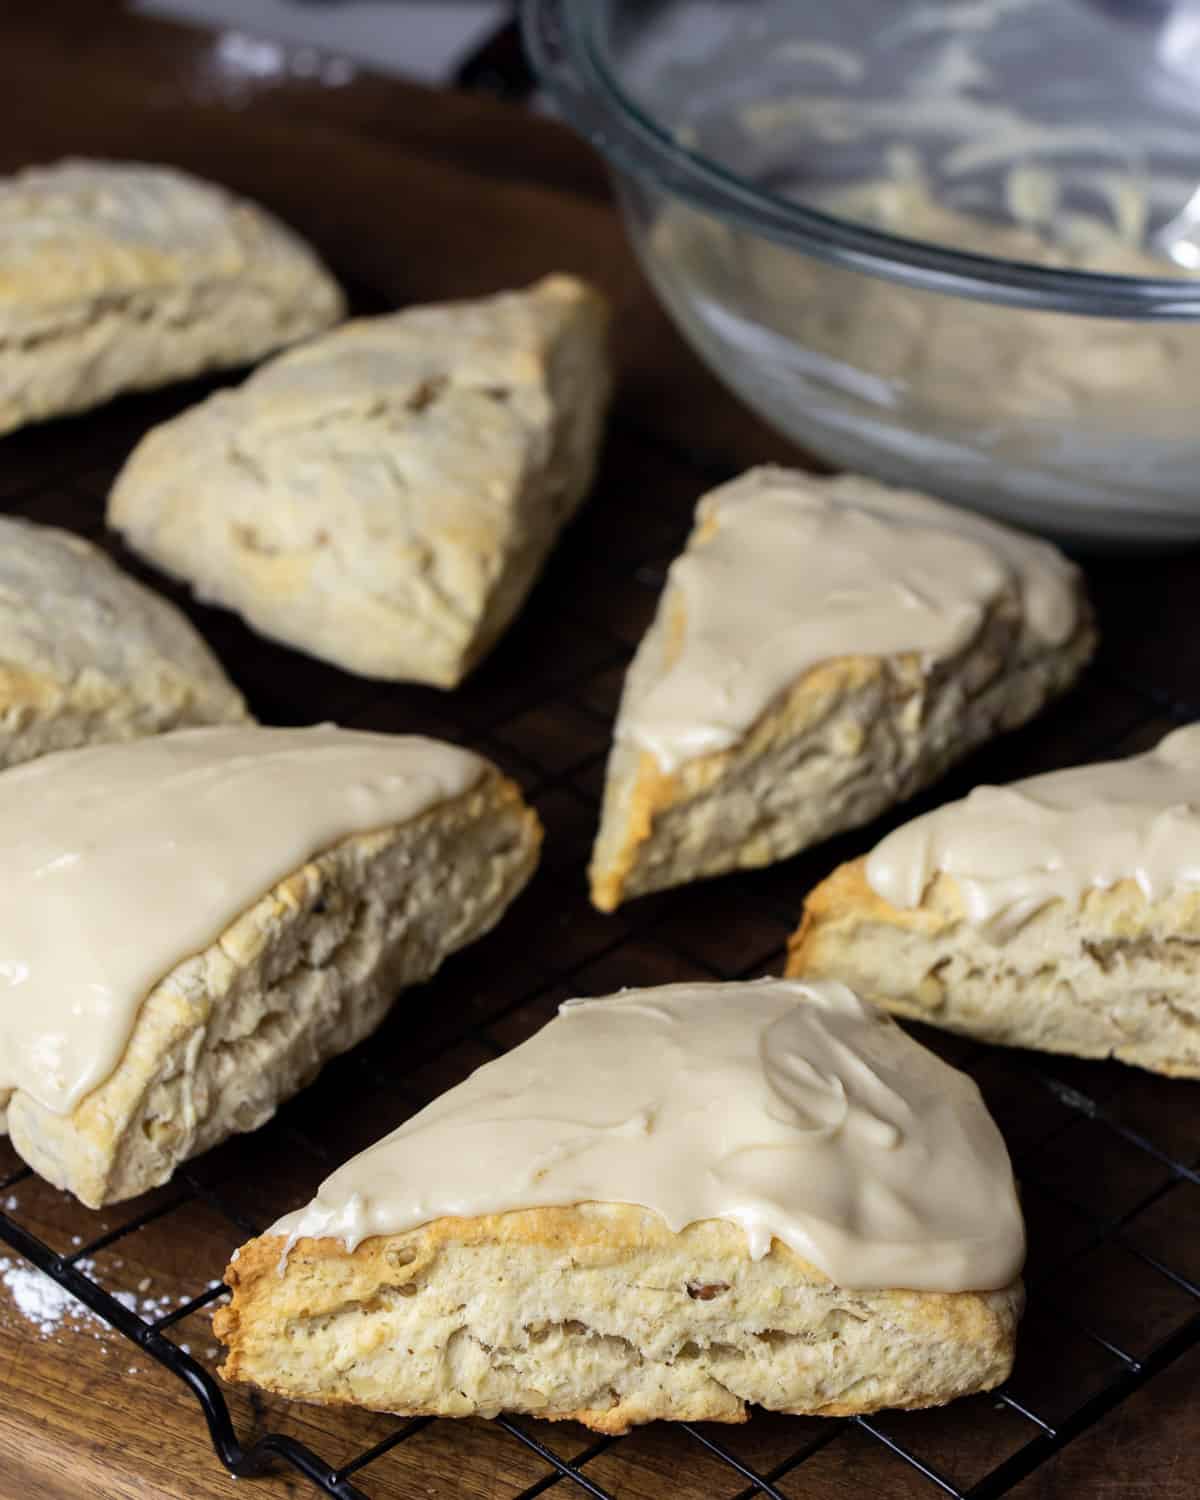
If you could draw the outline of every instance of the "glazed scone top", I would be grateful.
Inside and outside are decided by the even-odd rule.
[[[302,1237],[339,1238],[351,1249],[368,1236],[402,1232],[443,1216],[469,1217],[534,1207],[624,1203],[651,1209],[676,1232],[695,1220],[725,1219],[743,1227],[751,1256],[763,1257],[777,1238],[843,1286],[947,1291],[999,1288],[1013,1282],[1024,1258],[1023,1226],[1005,1146],[974,1085],[837,982],[760,981],[747,983],[679,984],[563,1004],[557,1017],[518,1048],[485,1066],[326,1179],[313,1202],[272,1226],[290,1244]]]
[[[335,319],[341,311],[341,293],[314,255],[291,231],[260,207],[177,169],[141,163],[69,159],[0,178],[0,333],[27,338],[62,327],[64,303],[78,306],[98,297],[117,297],[184,281],[220,281],[257,271],[268,279],[276,296],[292,281],[307,283],[312,327]]]
[[[1081,610],[1077,570],[1051,545],[928,497],[848,475],[830,479],[770,467],[755,469],[706,495],[699,504],[694,538],[670,568],[663,607],[678,612],[666,631],[658,661],[630,678],[617,723],[616,738],[652,753],[664,771],[736,743],[780,693],[813,666],[837,657],[915,652],[929,666],[966,647],[999,597],[1015,593],[1023,610],[1026,635],[1043,647],[1060,645],[1073,635]]]
[[[49,755],[0,774],[0,825],[5,829],[0,865],[6,895],[0,913],[0,1092],[21,1088],[52,1112],[65,1113],[117,1067],[145,995],[180,961],[207,948],[233,919],[309,858],[347,837],[404,821],[472,788],[486,764],[474,754],[436,741],[317,727],[304,729],[204,728]]]
[[[1109,888],[1125,880],[1135,881],[1148,901],[1158,901],[1178,891],[1200,889],[1200,724],[1170,732],[1152,751],[1126,759],[1046,773],[1005,786],[978,786],[964,800],[947,804],[900,827],[882,841],[867,859],[866,877],[874,892],[897,908],[916,908],[938,872],[951,876],[961,892],[966,920],[1002,939],[1048,904],[1059,898],[1077,906],[1090,888]]]
[[[140,686],[145,675],[168,670],[185,674],[195,691],[206,696],[200,707],[209,717],[233,720],[247,717],[244,704],[200,635],[176,608],[121,571],[99,548],[69,532],[10,517],[0,517],[0,680],[15,671],[23,675],[20,685],[33,694],[75,682],[84,674],[97,671],[117,682]]]

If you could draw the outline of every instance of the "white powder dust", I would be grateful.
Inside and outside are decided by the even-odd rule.
[[[10,1292],[17,1310],[29,1321],[35,1324],[43,1335],[51,1334],[57,1329],[64,1316],[76,1305],[74,1297],[37,1268],[13,1266],[6,1260],[1,1260],[0,1280]]]
[[[45,1337],[52,1337],[65,1325],[70,1329],[91,1331],[97,1340],[103,1340],[109,1331],[106,1323],[45,1273],[30,1265],[0,1257],[0,1283],[10,1294],[14,1308]],[[111,1294],[122,1307],[150,1322],[189,1301],[190,1293],[150,1295],[151,1278],[147,1276],[139,1280],[136,1291],[118,1290]],[[76,1263],[78,1271],[93,1278],[97,1266],[92,1259],[86,1258]]]

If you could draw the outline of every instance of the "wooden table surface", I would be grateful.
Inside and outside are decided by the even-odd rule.
[[[400,1003],[379,1036],[328,1072],[266,1130],[223,1147],[147,1200],[96,1216],[30,1177],[2,1191],[1,1211],[64,1254],[139,1217],[142,1226],[88,1257],[98,1283],[136,1299],[187,1299],[216,1277],[245,1231],[306,1197],[329,1163],[368,1142],[485,1058],[540,1026],[563,996],[683,977],[775,972],[805,889],[880,833],[878,826],[775,868],[649,899],[605,919],[587,907],[582,874],[620,676],[701,490],[747,463],[801,457],[737,405],[696,362],[655,304],[627,248],[597,159],[564,128],[488,98],[429,91],[359,71],[335,87],[281,66],[264,74],[251,51],[214,34],[135,17],[113,0],[7,0],[0,22],[0,171],[68,153],[171,160],[258,197],[316,242],[365,309],[491,291],[561,268],[590,276],[614,298],[620,397],[596,492],[510,636],[466,687],[453,695],[366,683],[257,639],[237,621],[152,580],[188,608],[264,720],[286,723],[333,717],[348,724],[442,734],[478,746],[519,777],[548,826],[545,868],[499,930]],[[922,1038],[974,1073],[1009,1140],[1024,1185],[1030,1225],[1032,1299],[1010,1395],[860,1425],[758,1416],[746,1427],[701,1431],[787,1498],[920,1500],[942,1492],[886,1444],[896,1442],[967,1494],[1042,1431],[1018,1407],[1078,1437],[1008,1491],[1024,1500],[1103,1496],[1190,1500],[1200,1491],[1200,1322],[1199,1091],[1116,1067],[1031,1058],[922,1033]],[[308,1481],[283,1468],[261,1481],[233,1481],[217,1464],[196,1402],[175,1376],[96,1323],[68,1317],[39,1331],[0,1286],[0,1500],[315,1494]],[[1035,724],[977,755],[936,794],[1147,745],[1200,702],[1195,621],[1200,561],[1193,555],[1096,563],[1088,571],[1105,638],[1100,661],[1074,694]],[[200,384],[118,402],[95,414],[18,433],[0,442],[0,506],[103,538],[103,499],[116,467],[140,432],[209,388]],[[495,1424],[434,1422],[354,1478],[373,1497],[517,1497],[555,1471]],[[662,1426],[596,1445],[579,1428],[524,1422],[522,1428],[615,1497],[752,1495],[753,1487],[694,1436]],[[239,1436],[288,1432],[337,1465],[394,1431],[394,1420],[286,1406],[226,1391]],[[216,1362],[206,1312],[171,1330],[204,1365]],[[1144,1360],[1158,1372],[1095,1423]],[[21,1164],[0,1144],[0,1179]],[[558,1495],[583,1493],[560,1478]]]

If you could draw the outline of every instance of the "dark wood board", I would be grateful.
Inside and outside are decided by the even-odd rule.
[[[702,489],[749,462],[800,457],[722,392],[658,311],[627,247],[597,159],[559,125],[486,98],[430,91],[359,71],[335,85],[289,71],[287,47],[274,74],[248,73],[219,35],[133,16],[114,0],[8,0],[0,16],[1,170],[67,153],[153,157],[182,164],[258,196],[314,240],[367,309],[497,289],[560,267],[592,276],[616,301],[620,397],[595,496],[561,545],[519,624],[475,677],[456,694],[367,683],[260,640],[230,616],[194,605],[103,537],[103,497],[135,437],[209,388],[201,383],[118,402],[86,417],[27,430],[0,441],[0,507],[88,534],[188,609],[264,720],[289,724],[331,717],[352,725],[437,733],[483,749],[520,779],[548,826],[545,868],[497,932],[449,964],[435,983],[403,998],[378,1037],[328,1072],[264,1131],[222,1147],[149,1199],[95,1216],[31,1177],[0,1195],[0,1209],[63,1252],[147,1213],[160,1213],[95,1256],[95,1279],[111,1290],[178,1299],[203,1290],[244,1235],[230,1215],[260,1226],[307,1195],[327,1169],[494,1052],[529,1035],[565,995],[679,978],[775,972],[804,891],[836,862],[870,845],[883,824],[767,871],[645,900],[607,919],[590,910],[582,881],[610,724],[623,668]],[[921,1038],[975,1074],[1006,1133],[1026,1189],[1034,1292],[1010,1396],[1051,1426],[1088,1430],[1011,1492],[1027,1500],[1100,1495],[1192,1500],[1200,1480],[1200,1358],[1193,1349],[1093,1423],[1137,1362],[1182,1349],[1200,1307],[1190,1284],[1200,1277],[1198,1088],[1123,1069],[981,1049],[924,1031]],[[204,1497],[315,1494],[306,1480],[282,1468],[265,1481],[232,1481],[217,1464],[196,1402],[173,1375],[97,1324],[68,1320],[40,1335],[0,1287],[0,1497]],[[978,754],[937,789],[938,800],[992,780],[1146,745],[1198,705],[1200,559],[1192,554],[1089,565],[1106,645],[1084,684],[1037,723]],[[1011,1403],[983,1398],[863,1426],[757,1416],[746,1427],[701,1431],[788,1498],[921,1500],[939,1489],[886,1445],[895,1441],[966,1493],[1041,1431]],[[430,1423],[355,1478],[376,1499],[519,1496],[555,1471],[494,1423]],[[662,1426],[596,1446],[580,1428],[520,1425],[621,1500],[750,1495],[747,1480],[694,1436]],[[392,1419],[292,1407],[226,1391],[242,1439],[270,1429],[295,1435],[337,1465],[394,1431]],[[206,1365],[216,1363],[205,1312],[172,1330]],[[21,1165],[0,1143],[0,1179]]]

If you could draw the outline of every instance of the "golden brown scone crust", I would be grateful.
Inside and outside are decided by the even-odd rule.
[[[533,872],[540,848],[541,827],[515,786],[489,767],[474,788],[402,824],[345,839],[296,870],[239,917],[203,953],[185,958],[146,997],[118,1068],[67,1115],[54,1114],[21,1090],[1,1100],[14,1147],[40,1175],[95,1208],[130,1198],[168,1180],[178,1164],[236,1133],[258,1128],[333,1057],[361,1041],[383,1020],[400,989],[431,977],[446,956],[491,929]]]
[[[610,755],[600,825],[590,870],[593,903],[606,912],[633,896],[738,869],[766,865],[867,821],[928,785],[977,745],[1028,720],[1072,683],[1096,647],[1093,617],[1080,587],[1079,626],[1063,647],[1036,646],[1029,637],[1016,593],[1000,599],[977,636],[965,649],[928,672],[915,654],[839,657],[809,670],[773,704],[735,747],[686,762],[674,772],[663,772],[652,754],[617,741]],[[676,603],[652,624],[630,669],[630,682],[660,655],[669,664],[683,631],[680,605]]]
[[[259,206],[174,168],[133,162],[67,160],[0,178],[0,434],[27,423],[96,406],[117,394],[251,361],[332,324],[344,311],[342,293],[308,246]]]
[[[923,1407],[997,1385],[1009,1374],[1023,1295],[1020,1283],[992,1292],[847,1291],[779,1243],[761,1261],[750,1260],[741,1230],[723,1221],[702,1221],[675,1235],[654,1213],[624,1205],[584,1204],[462,1219],[445,1217],[408,1233],[370,1238],[349,1254],[337,1240],[305,1238],[292,1246],[280,1275],[285,1240],[269,1234],[244,1245],[226,1272],[233,1300],[214,1317],[214,1332],[229,1346],[223,1375],[305,1402],[355,1405],[407,1415],[488,1416],[511,1410],[550,1420],[573,1420],[610,1435],[654,1419],[745,1421],[750,1403],[785,1412],[843,1416],[889,1407]]]
[[[12,766],[47,753],[97,743],[126,741],[187,726],[249,722],[244,701],[196,630],[173,605],[121,571],[100,549],[73,533],[11,517],[0,517],[0,767]]]
[[[600,294],[576,278],[557,274],[521,291],[356,320],[264,366],[238,389],[222,391],[145,435],[119,475],[109,499],[108,520],[142,556],[192,585],[199,596],[237,611],[258,631],[364,676],[453,687],[493,646],[522,605],[553,544],[590,487],[611,385],[606,343],[609,309]]]
[[[790,941],[788,975],[843,980],[865,998],[901,1015],[993,1042],[1093,1058],[1111,1057],[1168,1075],[1200,1077],[1200,895],[1185,891],[1156,902],[1147,901],[1133,880],[1087,891],[1077,908],[1059,899],[1047,905],[1003,944],[995,944],[965,920],[960,890],[953,878],[941,873],[931,882],[919,907],[900,911],[878,896],[866,881],[866,858],[843,865],[809,895],[799,928]]]

